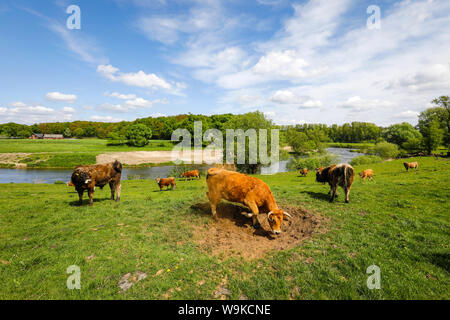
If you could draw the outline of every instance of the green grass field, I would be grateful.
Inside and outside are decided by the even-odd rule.
[[[250,299],[450,299],[450,205],[450,161],[445,159],[417,158],[419,171],[406,173],[401,161],[394,160],[364,167],[354,167],[358,171],[370,167],[375,171],[374,181],[362,181],[356,176],[350,196],[350,204],[344,204],[342,188],[335,203],[328,203],[328,187],[315,182],[313,173],[304,179],[294,172],[259,177],[269,184],[280,206],[301,207],[314,214],[328,217],[325,232],[317,233],[294,248],[266,253],[264,257],[251,260],[235,255],[213,255],[195,241],[197,226],[215,226],[209,214],[199,212],[194,205],[206,202],[206,184],[204,178],[198,181],[178,181],[176,190],[159,192],[154,181],[123,181],[121,203],[110,202],[108,188],[96,189],[94,207],[88,207],[86,198],[82,207],[76,206],[77,196],[73,189],[64,185],[0,184],[0,299],[214,299],[217,288],[223,286],[229,290],[227,299],[238,299],[244,295]],[[122,275],[136,271],[146,272],[147,277],[124,292],[117,286]],[[81,268],[81,290],[68,290],[66,268],[75,264]],[[375,264],[381,269],[381,289],[368,290],[366,268]]]
[[[0,139],[0,153],[8,153],[12,152],[17,153],[31,153],[76,152],[89,152],[96,153],[130,151],[139,151],[172,150],[173,145],[170,141],[164,140],[151,140],[149,144],[143,147],[133,147],[125,145],[115,146],[107,146],[107,140],[101,139],[73,139],[51,140],[14,139]]]
[[[173,146],[172,142],[165,140],[151,140],[149,144],[143,147],[133,147],[125,145],[116,146],[107,145],[107,140],[97,139],[80,139],[48,140],[14,139],[0,139],[0,153],[31,153],[33,154],[19,160],[19,163],[27,164],[27,168],[72,168],[77,165],[81,164],[95,164],[97,155],[102,153],[111,152],[144,151],[157,151],[172,150]],[[14,164],[0,163],[0,167],[14,167]]]

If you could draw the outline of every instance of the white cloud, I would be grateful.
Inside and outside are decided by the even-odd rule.
[[[66,28],[66,26],[58,21],[50,18],[38,12],[28,8],[24,8],[22,9],[46,21],[46,27],[61,38],[69,51],[75,54],[78,59],[91,64],[103,64],[108,63],[108,59],[103,54],[101,49],[91,37],[86,36],[85,32],[81,33],[72,31]],[[64,10],[67,6],[67,3],[64,7]]]
[[[69,103],[73,103],[77,100],[77,96],[74,94],[65,94],[58,92],[50,92],[45,95],[46,99],[52,101],[63,101]]]
[[[141,108],[150,108],[155,104],[167,104],[168,102],[167,100],[163,99],[158,99],[151,101],[141,98],[137,98],[133,100],[128,100],[123,103],[125,104],[117,104],[105,103],[99,106],[101,107],[99,108],[105,111],[125,113],[132,111],[134,111]]]
[[[0,112],[2,115],[2,122],[12,122],[30,124],[44,122],[71,121],[73,112],[69,112],[66,108],[73,109],[69,107],[66,107],[60,110],[51,108],[45,106],[39,105],[28,105],[22,102],[16,102],[9,105],[13,106],[9,108],[0,108]]]
[[[90,120],[100,122],[117,122],[126,121],[123,119],[119,118],[115,118],[111,116],[104,116],[94,115],[90,117]]]
[[[121,72],[118,68],[114,67],[111,65],[99,65],[97,68],[97,72],[101,74],[108,79],[112,81],[119,82],[123,83],[127,85],[151,89],[164,89],[171,93],[179,93],[179,89],[183,89],[186,87],[184,84],[175,82],[171,84],[162,78],[153,73],[147,74],[141,70],[137,72],[125,73]]]
[[[362,112],[366,111],[377,110],[382,111],[382,109],[391,107],[395,106],[395,104],[391,102],[387,101],[384,101],[376,99],[371,100],[367,99],[361,99],[359,96],[355,96],[350,98],[345,102],[341,105],[342,108],[349,109],[354,112]]]
[[[270,98],[271,101],[280,104],[284,104],[295,105],[301,108],[317,108],[322,106],[322,102],[318,100],[315,100],[309,97],[296,95],[296,94],[289,90],[277,90]]]
[[[149,116],[153,118],[162,117],[167,117],[167,115],[162,113],[154,113],[156,114],[152,114]]]
[[[74,113],[75,111],[75,109],[71,107],[65,107],[61,110],[64,112],[69,113]]]
[[[117,98],[125,100],[134,99],[136,98],[136,95],[134,94],[121,94],[117,92],[114,92],[110,94],[107,93],[108,96]]]
[[[18,101],[19,102],[14,102],[10,104],[10,106],[19,107],[19,108],[22,107],[26,107],[26,104],[22,102]]]
[[[450,88],[450,65],[435,64],[423,70],[421,70],[412,75],[408,75],[396,80],[390,82],[386,89],[400,88],[400,87],[409,89],[413,91],[431,90],[442,89],[446,89]]]
[[[284,51],[280,51],[270,52],[266,55],[260,58],[258,62],[253,66],[252,71],[257,74],[265,75],[269,75],[272,80],[275,77],[280,77],[286,79],[296,79],[314,76],[323,71],[319,69],[309,69],[309,63],[300,57],[298,53],[292,50],[286,50]]]
[[[397,114],[394,115],[394,118],[401,119],[417,119],[420,113],[416,111],[408,110],[407,111],[401,112]]]
[[[141,98],[137,98],[133,100],[128,100],[124,103],[127,105],[131,107],[136,107],[149,108],[153,106],[153,104],[158,103],[165,103],[163,104],[169,103],[165,100],[157,100],[149,101],[145,99]]]

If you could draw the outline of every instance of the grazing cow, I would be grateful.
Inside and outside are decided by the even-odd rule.
[[[354,177],[354,170],[351,165],[345,164],[340,164],[336,165],[332,165],[326,168],[322,168],[317,169],[316,178],[317,182],[327,183],[328,182],[330,186],[330,191],[331,195],[330,202],[332,202],[336,196],[337,186],[341,186],[344,190],[345,194],[345,202],[348,203],[349,201],[349,195],[351,187]]]
[[[69,181],[67,184],[68,187],[74,187],[75,186],[72,181]]]
[[[374,174],[372,169],[366,169],[359,173],[360,178],[363,180],[367,179],[365,178],[367,177],[370,179],[368,180],[373,180],[373,174]]]
[[[409,169],[409,168],[413,169],[413,167],[416,171],[418,168],[418,162],[413,162],[409,163],[405,162],[403,164],[405,167],[407,172]]]
[[[306,168],[302,168],[304,169],[300,170],[300,174],[303,176],[307,176],[308,172],[308,169]]]
[[[222,199],[243,204],[250,208],[251,213],[243,213],[247,217],[252,219],[253,226],[257,229],[260,225],[256,216],[261,212],[268,213],[268,221],[273,233],[277,234],[281,233],[281,224],[283,219],[287,217],[292,218],[288,213],[278,208],[277,204],[268,185],[259,179],[236,172],[215,168],[210,168],[207,172],[206,178],[208,189],[207,195],[209,199],[213,216],[217,220],[217,214],[216,209],[217,205]]]
[[[199,171],[197,170],[190,170],[192,171],[188,171],[181,174],[182,177],[185,177],[185,181],[189,178],[198,178],[198,179],[200,178],[199,173]]]
[[[120,201],[121,185],[120,181],[122,169],[122,164],[116,160],[115,162],[104,164],[77,166],[73,172],[71,177],[71,181],[78,193],[79,197],[79,203],[81,206],[84,189],[88,191],[89,199],[89,206],[93,206],[93,195],[96,186],[102,188],[107,184],[109,184],[111,191],[111,200],[114,200],[115,194],[116,192],[116,202]]]
[[[159,178],[159,177],[155,179],[155,180],[159,186],[160,190],[161,191],[162,191],[164,186],[168,187],[165,189],[168,190],[170,185],[172,191],[175,187],[176,188],[175,178],[174,177],[164,178]]]

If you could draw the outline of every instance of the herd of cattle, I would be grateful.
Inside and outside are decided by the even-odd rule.
[[[259,213],[267,213],[268,222],[274,234],[281,234],[281,224],[284,219],[293,218],[290,214],[282,210],[278,206],[268,185],[260,179],[233,171],[213,167],[207,171],[206,180],[208,189],[207,196],[209,200],[213,217],[217,218],[217,205],[222,199],[232,202],[240,203],[248,207],[251,212],[241,212],[247,217],[252,219],[253,225],[256,229],[259,225],[257,217]],[[120,201],[122,164],[116,160],[115,162],[104,164],[77,166],[72,174],[69,186],[74,186],[79,196],[79,204],[81,205],[84,191],[87,190],[89,198],[89,205],[93,206],[93,195],[96,187],[102,188],[108,183],[111,190],[111,200]],[[330,203],[336,196],[338,186],[342,187],[345,193],[345,202],[349,203],[349,194],[354,178],[354,168],[348,164],[333,165],[316,169],[316,181],[324,184],[328,183],[330,187]],[[176,188],[175,177],[155,179],[161,191],[166,187]],[[181,174],[185,179],[194,178],[200,179],[199,170],[193,170]],[[368,179],[373,180],[373,169],[367,169],[358,174],[363,180]],[[407,171],[411,168],[418,169],[418,162],[405,162],[404,165]],[[305,168],[300,171],[301,176],[307,176],[309,170]]]

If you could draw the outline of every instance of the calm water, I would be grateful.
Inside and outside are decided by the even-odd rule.
[[[0,169],[0,183],[53,183],[57,181],[69,182],[73,169],[56,170],[52,169],[48,170],[44,169]],[[138,168],[124,168],[122,175],[123,181],[129,178],[149,179],[153,179],[157,177],[167,177],[175,166],[156,166],[158,167]],[[340,148],[328,148],[327,151],[332,154],[340,156],[340,163],[348,163],[354,158],[363,154],[354,152],[350,152],[350,149]],[[288,161],[286,160],[270,166],[261,168],[261,174],[273,174],[279,172],[288,172],[287,165]]]

